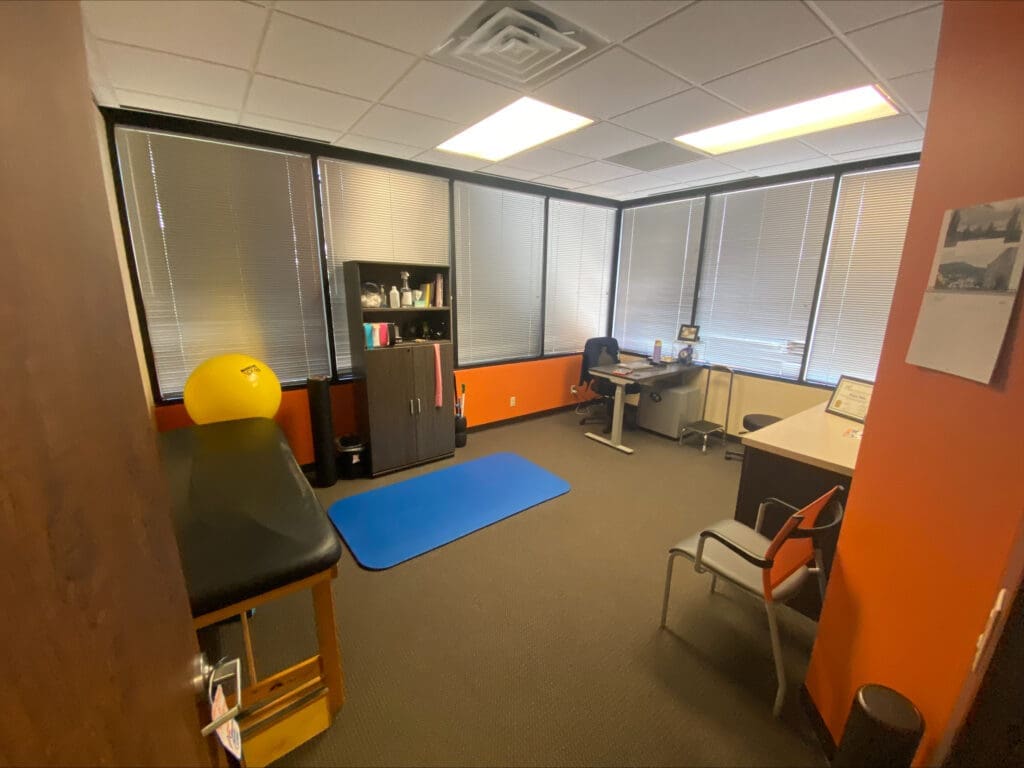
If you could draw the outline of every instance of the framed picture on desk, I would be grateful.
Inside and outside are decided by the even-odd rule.
[[[869,406],[874,384],[873,381],[842,375],[837,384],[826,407],[826,412],[863,423]]]
[[[677,337],[677,341],[689,343],[693,343],[698,341],[699,333],[699,325],[684,325],[686,324],[680,326]]]

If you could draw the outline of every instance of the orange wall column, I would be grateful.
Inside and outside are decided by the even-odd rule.
[[[1018,43],[1024,35],[1024,2],[946,2],[931,104],[917,188],[876,384],[843,529],[805,685],[831,732],[838,741],[856,688],[867,682],[886,684],[906,694],[922,711],[928,727],[916,762],[928,763],[945,731],[958,725],[950,718],[969,673],[976,643],[998,590],[1024,506],[1024,333],[1019,299],[992,386],[906,364],[905,359],[936,247],[944,210],[1024,195],[1024,101],[1021,97],[1024,66]]]

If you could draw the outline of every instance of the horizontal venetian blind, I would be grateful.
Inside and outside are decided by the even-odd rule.
[[[448,265],[450,249],[449,182],[443,178],[330,159],[320,158],[319,167],[337,367],[339,373],[349,373],[352,367],[342,266],[344,261],[359,260],[436,265]]]
[[[159,132],[117,127],[115,133],[131,239],[160,396],[180,396],[186,380],[198,364],[215,355],[233,352],[250,354],[268,364],[282,382],[299,382],[311,375],[329,373],[329,356],[315,214],[313,182],[309,156]]]
[[[544,354],[581,352],[588,337],[605,336],[610,300],[611,267],[613,255],[616,211],[612,208],[555,199],[549,201],[547,265],[545,304]]]
[[[707,361],[753,372],[794,379],[799,377],[828,216],[833,179],[826,178],[720,194],[711,196],[706,242],[697,305],[697,322],[700,326],[700,358]]]
[[[456,266],[454,280],[456,289],[458,362],[462,365],[540,356],[541,348],[541,316],[544,227],[544,197],[459,182],[455,186],[455,238]]]
[[[842,374],[874,380],[896,281],[916,183],[917,165],[847,174],[841,180],[805,377],[812,381],[834,384]]]
[[[705,201],[702,197],[623,210],[613,332],[622,349],[647,353],[652,351],[655,340],[661,340],[668,346],[675,342],[680,325],[691,323]]]

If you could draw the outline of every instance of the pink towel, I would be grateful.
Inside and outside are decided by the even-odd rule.
[[[440,345],[435,343],[434,345],[435,367],[435,407],[439,408],[443,407],[442,373]]]

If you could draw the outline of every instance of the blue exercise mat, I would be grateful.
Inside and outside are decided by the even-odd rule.
[[[362,567],[376,570],[385,569],[437,548],[517,513],[568,492],[571,488],[566,481],[513,453],[498,453],[336,501],[327,514]]]

